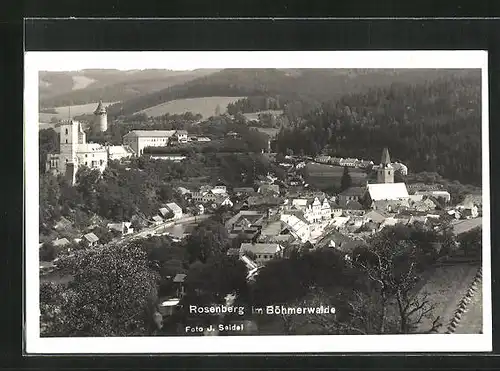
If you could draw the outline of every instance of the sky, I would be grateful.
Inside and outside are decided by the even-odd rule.
[[[246,51],[232,52],[223,51],[219,52],[25,52],[25,68],[35,68],[39,71],[75,71],[85,69],[116,69],[120,70],[149,69],[189,70],[205,68],[217,69],[230,68],[466,68],[477,67],[488,58],[485,51],[327,51],[312,51],[308,52],[292,51],[267,52],[257,51]]]

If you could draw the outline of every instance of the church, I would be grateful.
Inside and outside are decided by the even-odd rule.
[[[405,183],[394,183],[394,167],[392,166],[389,153],[388,148],[384,148],[383,151],[380,165],[377,169],[377,183],[368,183],[366,191],[367,204],[373,204],[373,202],[382,201],[398,201],[407,202],[409,199],[409,195]]]
[[[96,143],[87,143],[85,133],[80,122],[73,120],[63,121],[59,127],[60,147],[59,153],[47,155],[46,164],[46,171],[51,172],[55,175],[60,174],[64,175],[71,184],[75,184],[78,167],[84,165],[92,169],[96,169],[102,172],[107,167],[108,159],[108,150],[103,146]],[[96,117],[96,124],[100,131],[105,131],[107,128],[107,122],[106,111],[100,100],[98,107],[94,113]]]

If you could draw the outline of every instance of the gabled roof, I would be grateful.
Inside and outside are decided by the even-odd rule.
[[[169,214],[170,210],[166,208],[160,208],[159,211],[163,217],[164,217]]]
[[[182,208],[175,203],[167,203],[166,206],[169,209],[174,213],[177,213],[182,212]]]
[[[250,251],[256,254],[274,254],[282,250],[282,246],[276,243],[254,243],[256,244],[248,243],[242,243],[241,247],[240,248],[240,252]]]
[[[91,232],[92,233],[89,233],[83,236],[87,241],[92,243],[93,242],[97,242],[99,239],[95,234]]]
[[[381,160],[381,164],[386,165],[387,165],[391,163],[390,158],[389,152],[387,147],[386,146],[383,150]]]
[[[68,239],[66,238],[61,238],[53,241],[52,244],[55,246],[62,246],[66,245],[70,243]]]
[[[372,201],[385,200],[391,200],[408,199],[409,195],[405,183],[384,183],[380,184],[368,184],[368,190],[370,197]]]
[[[156,222],[160,222],[164,220],[158,215],[156,215],[152,217],[152,220]]]
[[[177,130],[133,130],[126,134],[124,137],[156,137],[167,138],[173,136],[176,131]]]
[[[348,201],[346,205],[346,208],[349,210],[362,210],[363,208],[363,207],[359,202],[354,200],[355,201]]]
[[[186,278],[186,274],[178,274],[174,277],[173,282],[184,282],[185,278]]]

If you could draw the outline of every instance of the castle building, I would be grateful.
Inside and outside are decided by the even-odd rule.
[[[103,132],[107,131],[107,126],[108,128],[107,121],[107,113],[106,109],[103,104],[102,100],[100,100],[98,105],[95,111],[94,110],[94,114],[96,117],[95,123],[97,131]]]
[[[148,147],[165,147],[171,144],[184,144],[188,142],[188,133],[184,130],[133,130],[123,136],[123,144],[130,147],[134,151],[137,156],[141,156],[144,152],[144,149]]]
[[[389,152],[387,147],[383,148],[382,156],[380,165],[377,171],[377,183],[394,183],[394,168],[391,163],[390,158]]]
[[[65,175],[70,183],[74,184],[76,180],[76,173],[79,167],[84,165],[92,169],[97,169],[102,172],[106,168],[108,161],[108,153],[105,147],[96,143],[87,143],[85,133],[80,122],[72,120],[61,123],[60,129],[60,152],[56,154],[48,154],[46,162],[46,171],[51,172],[56,175],[61,174]]]

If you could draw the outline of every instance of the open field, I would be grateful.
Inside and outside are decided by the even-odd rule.
[[[482,284],[479,284],[476,292],[468,306],[467,310],[462,317],[456,330],[455,333],[460,334],[477,334],[483,331],[483,303],[482,288]]]
[[[70,113],[72,117],[87,114],[92,114],[96,108],[99,102],[95,102],[83,105],[67,106],[57,107],[53,108],[58,112],[57,114],[43,113],[39,113],[39,123],[49,123],[53,117],[60,120],[68,119]],[[102,103],[105,107],[115,103],[113,102]]]
[[[455,265],[443,266],[437,267],[426,283],[422,288],[420,292],[429,294],[429,299],[435,306],[433,317],[440,316],[443,325],[438,332],[445,333],[450,322],[454,315],[460,301],[467,291],[474,278],[479,266],[471,264],[457,264]],[[424,319],[419,327],[419,331],[426,331],[430,329],[432,321],[431,319]],[[475,312],[471,312],[469,322],[477,322],[477,318],[473,318]]]
[[[200,114],[205,118],[214,116],[217,105],[220,106],[221,113],[224,113],[227,109],[227,105],[245,97],[204,97],[200,98],[193,98],[174,100],[139,111],[138,113],[144,113],[152,117],[160,116],[167,113],[172,114],[181,114],[187,112],[191,112],[194,114]]]
[[[457,220],[452,222],[453,232],[457,235],[468,231],[477,227],[483,226],[482,225],[482,217],[466,220]]]
[[[95,82],[96,82],[96,80],[82,75],[80,76],[72,76],[73,82],[74,83],[72,91],[73,90],[77,90],[86,88],[86,87]]]
[[[340,186],[340,183],[344,169],[342,166],[328,165],[313,163],[308,163],[305,168],[305,178],[308,183],[319,188],[328,188],[332,186]],[[353,186],[362,185],[365,183],[367,175],[362,169],[350,168],[349,173],[351,177]]]

